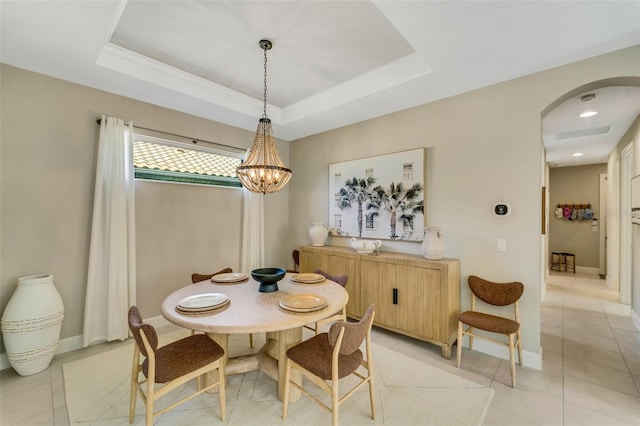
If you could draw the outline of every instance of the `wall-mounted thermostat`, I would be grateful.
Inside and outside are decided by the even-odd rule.
[[[494,215],[501,217],[509,216],[511,213],[511,205],[505,202],[501,202],[495,204],[493,209]]]

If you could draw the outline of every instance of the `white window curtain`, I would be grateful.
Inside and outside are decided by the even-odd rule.
[[[251,270],[265,266],[264,232],[264,196],[258,193],[254,193],[243,187],[244,195],[243,218],[243,233],[241,259],[241,271],[249,273]]]
[[[100,129],[89,260],[85,305],[83,334],[85,347],[93,343],[102,341],[125,340],[129,334],[127,317],[129,306],[136,303],[135,232],[134,176],[132,159],[133,127],[132,123],[126,125],[122,119],[102,116]]]

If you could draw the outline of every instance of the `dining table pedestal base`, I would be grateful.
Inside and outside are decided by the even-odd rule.
[[[259,370],[278,382],[278,398],[282,401],[284,397],[286,370],[286,351],[302,341],[302,327],[296,328],[266,333],[266,342],[258,353],[235,357],[228,357],[228,334],[208,333],[206,334],[224,349],[225,376],[241,374],[251,371]],[[294,402],[300,399],[301,395],[300,391],[294,387],[290,387],[290,394],[289,401]],[[293,371],[290,378],[296,383],[301,384],[302,378],[299,372]]]

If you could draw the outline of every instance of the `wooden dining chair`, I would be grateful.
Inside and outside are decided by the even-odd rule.
[[[129,422],[133,423],[138,392],[146,405],[145,424],[151,426],[153,422],[153,417],[161,414],[219,385],[219,393],[222,421],[225,421],[225,391],[224,350],[215,342],[207,336],[203,334],[192,335],[158,348],[158,337],[154,327],[143,322],[137,306],[131,306],[128,315],[129,328],[135,340],[130,391],[130,399]],[[154,413],[154,405],[157,400],[186,382],[218,369],[218,380],[205,386],[198,385],[197,391],[188,395],[164,408]],[[141,353],[145,359],[140,363]],[[156,384],[164,385],[156,389]],[[140,373],[144,376],[141,380]]]
[[[211,279],[213,276],[225,273],[233,273],[232,268],[226,268],[211,274],[206,274],[194,273],[191,275],[192,283],[196,284],[195,283]],[[253,335],[249,333],[249,340],[250,348],[254,348],[254,342]],[[196,332],[192,330],[192,335]]]
[[[320,327],[326,324],[337,321],[347,321],[346,313],[346,309],[344,306],[341,311],[329,317],[316,322],[313,326],[309,324],[304,326],[306,328],[315,332],[318,336]],[[322,275],[326,278],[339,284],[343,287],[346,287],[348,280],[348,275],[332,275],[318,269],[313,272]]]
[[[217,272],[210,274],[206,274],[194,273],[191,275],[192,283],[196,283],[202,281],[211,279],[213,276],[225,273],[231,273],[233,272],[232,268],[225,268]]]
[[[524,286],[521,282],[495,283],[473,275],[468,277],[468,283],[471,290],[471,310],[459,314],[457,346],[457,366],[460,367],[462,351],[462,340],[464,335],[469,335],[469,349],[472,350],[474,336],[509,347],[509,353],[512,387],[516,387],[516,377],[514,355],[514,349],[517,348],[519,365],[522,361],[521,332],[518,302],[524,292]],[[496,306],[503,306],[514,305],[514,319],[494,315],[476,311],[476,297],[488,304]],[[483,335],[474,333],[474,329],[500,334],[507,336],[508,342]]]
[[[332,425],[337,426],[339,406],[365,384],[369,384],[369,391],[372,419],[375,419],[374,382],[373,360],[371,350],[371,329],[375,312],[375,305],[370,305],[362,319],[358,323],[337,322],[332,325],[328,333],[319,334],[290,348],[286,353],[286,369],[283,405],[283,420],[286,420],[289,399],[290,385],[294,386],[307,396],[332,413]],[[299,384],[291,380],[292,369],[298,371],[331,396],[331,406],[327,405]],[[341,397],[339,391],[339,380],[352,375],[360,379],[357,384]],[[360,348],[363,340],[366,340],[366,360]],[[357,371],[361,366],[365,368],[364,374]]]
[[[292,256],[294,263],[294,271],[299,271],[300,261],[300,253],[298,249],[292,251]]]

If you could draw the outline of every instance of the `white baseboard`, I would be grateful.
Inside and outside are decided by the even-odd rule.
[[[576,268],[576,272],[586,273],[590,274],[594,274],[599,275],[600,271],[599,268],[577,266]]]
[[[84,348],[83,338],[83,334],[59,340],[55,355],[57,355]],[[165,319],[161,315],[149,318],[143,321],[157,328],[171,324]],[[0,370],[11,368],[8,358],[6,353],[0,353]]]
[[[507,346],[500,345],[487,340],[476,338],[474,341],[473,350],[503,359],[509,360],[509,352]],[[542,370],[542,348],[540,348],[538,353],[525,350],[522,351],[523,358],[522,361],[522,365],[533,369]],[[463,337],[463,346],[468,348],[468,336]],[[517,353],[516,356],[516,361],[517,359]]]

